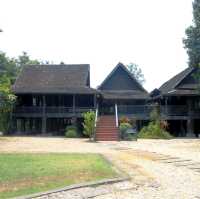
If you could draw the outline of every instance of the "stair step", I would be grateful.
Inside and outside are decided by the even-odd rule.
[[[119,128],[113,127],[102,127],[98,126],[97,125],[96,130],[107,130],[105,129],[112,130],[117,130]]]
[[[98,141],[118,141],[118,139],[114,138],[107,139],[106,137],[106,139],[102,138],[100,139],[95,139]]]

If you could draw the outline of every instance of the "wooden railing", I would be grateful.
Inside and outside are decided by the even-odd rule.
[[[32,107],[34,106],[27,107],[29,106],[24,107],[20,106],[22,107],[17,107],[14,109],[14,113],[18,114],[23,113],[33,113],[42,114],[44,110],[45,113],[53,114],[51,113],[83,113],[91,110],[94,111],[94,107],[75,107],[75,109],[73,109],[73,107],[44,107],[46,108],[42,107]]]
[[[170,105],[166,106],[146,105],[117,105],[117,113],[120,115],[129,115],[142,116],[149,117],[152,110],[156,108],[156,107],[160,109],[161,116],[182,116],[195,115],[193,116],[199,115],[200,117],[200,109],[195,109],[189,110],[189,107],[185,105]],[[76,108],[70,107],[44,107],[37,107],[29,106],[31,107],[25,106],[27,107],[20,106],[22,107],[16,107],[14,111],[14,113],[19,114],[44,114],[42,113],[50,114],[54,114],[58,113],[65,114],[81,114],[90,110],[95,111],[95,107],[74,107]]]
[[[118,105],[118,113],[121,114],[133,114],[137,115],[138,114],[143,115],[141,114],[149,115],[152,110],[157,106],[153,105]]]
[[[185,105],[169,105],[167,106],[161,106],[161,114],[171,116],[187,116],[189,114],[189,110],[187,106]]]
[[[122,115],[122,114],[139,115],[149,116],[153,109],[157,108],[156,107],[160,109],[161,116],[183,116],[194,115],[194,114],[198,115],[199,114],[200,116],[200,109],[196,110],[197,109],[192,109],[192,111],[189,111],[189,107],[185,105],[171,105],[165,106],[147,105],[118,105],[118,113]]]

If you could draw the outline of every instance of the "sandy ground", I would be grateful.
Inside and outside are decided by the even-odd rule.
[[[45,153],[49,152],[62,153],[60,152],[100,153],[104,155],[125,173],[131,177],[130,181],[115,187],[110,188],[108,193],[97,196],[93,196],[93,198],[100,199],[104,198],[123,199],[127,199],[131,198],[138,199],[164,198],[175,199],[189,199],[191,198],[200,199],[200,139],[185,139],[163,140],[141,140],[129,142],[104,142],[92,143],[85,139],[48,138],[36,137],[6,137],[4,138],[0,138],[0,153],[15,152],[35,152],[33,153],[41,152]],[[43,198],[75,198],[72,196],[66,197],[66,193],[60,193],[59,196],[57,194]],[[88,198],[86,197],[80,197],[78,198]]]

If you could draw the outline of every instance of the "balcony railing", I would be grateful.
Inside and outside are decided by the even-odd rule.
[[[129,114],[142,115],[146,114],[144,115],[149,115],[152,110],[157,106],[154,105],[118,105],[118,113],[121,114]]]
[[[161,106],[161,114],[162,114],[166,116],[185,116],[189,115],[189,111],[188,106],[184,105],[170,105],[166,106]]]
[[[170,105],[166,106],[146,105],[117,105],[118,114],[121,115],[133,115],[141,117],[146,116],[144,117],[149,117],[152,110],[156,108],[157,107],[159,107],[161,114],[161,116],[190,116],[188,115],[196,116],[200,116],[200,109],[194,109],[189,110],[189,107],[185,105]],[[76,108],[70,107],[42,107],[34,107],[32,106],[28,107],[28,106],[24,107],[20,106],[22,107],[16,107],[14,111],[15,114],[44,114],[42,113],[49,114],[81,114],[90,110],[95,111],[95,107],[74,107]]]
[[[153,109],[157,108],[156,107],[160,109],[161,116],[186,116],[190,115],[195,116],[200,116],[200,109],[197,109],[193,108],[190,110],[189,111],[189,107],[185,105],[169,105],[165,106],[147,105],[118,105],[118,113],[122,115],[124,114],[137,115],[135,116],[140,115],[149,116]]]
[[[70,107],[44,107],[46,108],[42,107],[32,107],[34,106],[27,107],[29,106],[24,107],[20,106],[22,107],[17,107],[14,109],[14,113],[19,114],[24,114],[28,113],[39,114],[45,113],[49,114],[58,113],[64,114],[71,113],[75,113],[77,114],[85,112],[92,110],[93,112],[94,108],[95,107],[74,107],[76,108]]]

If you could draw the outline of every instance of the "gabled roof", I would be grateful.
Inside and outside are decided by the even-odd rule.
[[[101,90],[102,86],[108,81],[109,81],[109,80],[114,73],[115,73],[118,68],[122,68],[127,74],[141,90],[147,93],[147,92],[137,80],[130,72],[125,65],[119,62],[115,67],[110,73],[104,80],[98,88],[99,89]]]
[[[147,99],[149,98],[148,93],[142,86],[135,78],[130,72],[122,63],[118,63],[114,69],[111,72],[105,79],[102,83],[98,88],[105,99]],[[116,76],[115,82],[110,85],[106,88],[105,88],[107,84],[111,81],[112,77],[119,71],[123,71],[123,74],[126,75],[122,77],[127,80],[126,77],[128,78],[129,84],[131,81],[131,85],[127,86],[126,81],[124,84],[126,88],[123,88],[122,83],[119,77],[120,76]]]
[[[89,85],[90,66],[88,64],[70,65],[60,65],[29,65],[25,66],[16,81],[12,88],[15,94],[26,93],[61,93],[65,94],[70,93],[92,93],[96,92],[95,90],[90,88]]]
[[[189,67],[187,68],[173,77],[162,85],[159,89],[160,93],[160,95],[196,95],[198,94],[197,89],[198,83],[194,76],[195,73],[197,72],[198,68]]]

